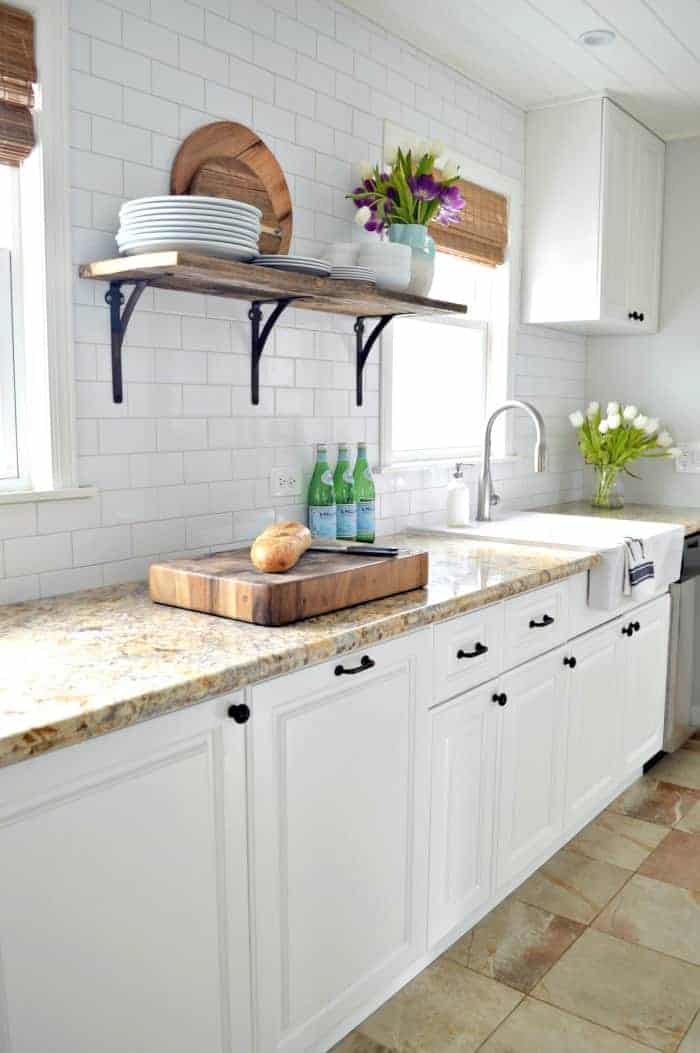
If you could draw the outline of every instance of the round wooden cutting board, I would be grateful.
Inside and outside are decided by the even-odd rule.
[[[282,169],[271,151],[255,132],[243,125],[228,121],[220,121],[203,126],[192,133],[184,140],[175,158],[171,172],[171,193],[178,195],[211,196],[238,200],[257,206],[263,212],[260,251],[267,254],[288,252],[292,234],[292,207],[290,194]]]

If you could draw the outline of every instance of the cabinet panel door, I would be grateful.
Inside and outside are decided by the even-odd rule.
[[[602,316],[613,321],[629,322],[628,314],[633,308],[628,304],[629,281],[629,244],[632,203],[631,187],[633,178],[633,164],[636,147],[636,123],[613,104],[604,99],[603,106],[603,131],[602,154],[603,178],[601,212],[601,254],[600,267]]]
[[[631,309],[644,314],[644,320],[638,324],[642,330],[653,331],[657,329],[659,296],[665,148],[664,144],[647,130],[638,126],[636,130],[633,179],[631,186],[632,207],[630,217],[628,303]]]
[[[639,768],[662,747],[667,679],[670,611],[670,596],[666,595],[635,610],[629,620],[640,627],[631,637],[621,635],[619,647],[620,660],[623,665],[625,677],[624,758],[624,770],[631,772]]]
[[[191,1053],[194,1049],[222,1053],[251,1048],[244,786],[244,730],[226,718],[224,700],[163,717],[1,772],[0,843],[0,1048],[11,1053],[36,1053],[40,1050],[76,1053]],[[238,773],[226,797],[222,772],[227,764]]]
[[[562,830],[567,680],[563,663],[565,649],[561,648],[506,675],[500,680],[499,691],[507,696],[507,704],[499,709],[498,816],[496,837],[497,853],[497,886],[502,886],[515,878],[543,855]]]
[[[336,662],[281,678],[253,690],[253,805],[258,1048],[263,1053],[279,1050],[304,1050],[324,1037],[407,966],[425,949],[427,901],[428,709],[432,636],[428,629],[337,660],[344,668],[357,668],[364,653],[376,663],[357,675],[333,676]]]
[[[622,722],[624,714],[624,675],[619,663],[620,622],[578,638],[569,645],[567,657],[576,661],[575,668],[568,667],[568,724],[566,774],[566,808],[565,821],[567,826],[578,827],[595,811],[597,803],[608,803],[614,784],[620,778],[619,762],[621,751]]]
[[[432,739],[430,838],[430,869],[429,944],[433,944],[462,922],[489,897],[491,891],[492,819],[496,748],[497,705],[492,701],[497,684],[493,681],[431,711]]]

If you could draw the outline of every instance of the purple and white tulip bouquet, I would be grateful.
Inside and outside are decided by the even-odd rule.
[[[458,166],[449,160],[438,169],[436,163],[442,149],[437,145],[427,146],[419,144],[416,148],[405,150],[399,149],[389,166],[361,166],[362,184],[346,196],[353,200],[358,210],[354,219],[368,231],[380,233],[393,224],[418,224],[427,226],[433,220],[446,225],[458,221],[465,202],[456,184],[459,178]]]

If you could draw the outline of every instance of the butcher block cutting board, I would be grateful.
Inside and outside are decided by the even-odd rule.
[[[402,550],[394,557],[347,555],[330,552],[306,552],[292,570],[277,574],[260,572],[252,565],[248,548],[189,559],[185,558],[151,565],[149,575],[150,597],[155,602],[267,626],[277,626],[423,587],[428,581],[428,553],[420,550]]]

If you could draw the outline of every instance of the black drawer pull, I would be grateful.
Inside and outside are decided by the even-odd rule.
[[[634,631],[633,623],[630,623],[626,626],[621,629],[622,634],[626,635],[629,637],[631,637]]]
[[[577,659],[573,656],[571,657],[565,656],[563,660],[564,665],[568,666],[571,670],[572,669],[576,668],[577,663]]]
[[[346,668],[342,665],[337,665],[334,671],[336,676],[347,675],[354,675],[373,668],[377,663],[365,654],[361,659],[358,666],[351,668]]]
[[[234,720],[238,724],[243,724],[247,722],[250,716],[250,709],[246,704],[242,703],[243,704],[234,704],[230,705],[227,712],[229,717]]]
[[[551,616],[547,614],[545,614],[540,622],[534,619],[530,619],[529,626],[531,628],[546,627],[554,623],[555,619]]]
[[[492,701],[496,703],[502,707],[506,705],[507,701],[507,695],[504,693],[494,693],[492,697]]]
[[[476,642],[474,651],[468,652],[461,649],[457,651],[457,659],[475,658],[488,652],[488,647],[480,642]]]

